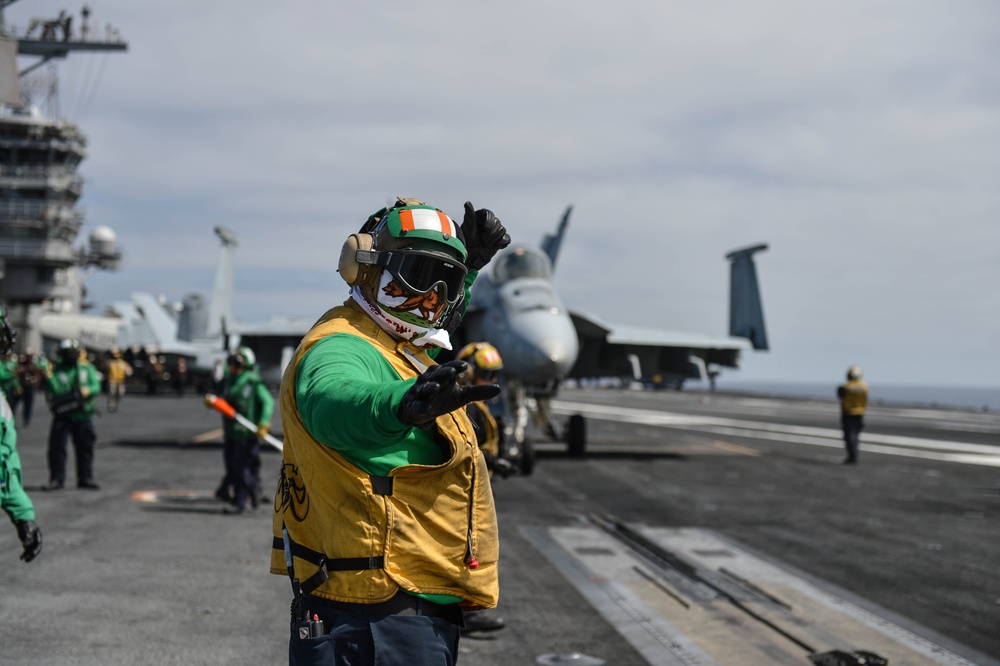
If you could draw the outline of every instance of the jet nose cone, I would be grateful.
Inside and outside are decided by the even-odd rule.
[[[561,377],[568,373],[574,362],[577,354],[576,344],[570,344],[570,340],[556,339],[545,339],[537,342],[537,346],[532,357],[532,363],[538,373],[551,378]]]

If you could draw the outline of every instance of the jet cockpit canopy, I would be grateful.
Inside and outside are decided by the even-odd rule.
[[[526,247],[516,247],[497,258],[493,273],[494,282],[499,285],[512,279],[523,278],[537,278],[551,281],[552,268],[548,256],[536,248]]]

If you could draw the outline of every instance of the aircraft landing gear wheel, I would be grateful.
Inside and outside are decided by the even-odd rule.
[[[586,422],[584,417],[579,414],[573,414],[569,419],[567,429],[567,450],[569,455],[575,457],[581,457],[585,454],[586,444]]]
[[[526,438],[522,444],[522,448],[520,462],[520,474],[523,476],[528,476],[532,474],[535,465],[536,457],[536,452],[533,443]]]

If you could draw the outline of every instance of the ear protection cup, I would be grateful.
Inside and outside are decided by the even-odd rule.
[[[364,264],[358,261],[357,256],[358,251],[370,252],[374,244],[374,235],[367,233],[355,233],[348,237],[343,246],[339,260],[338,271],[348,285],[355,286],[368,282],[373,276],[378,267],[372,264]]]

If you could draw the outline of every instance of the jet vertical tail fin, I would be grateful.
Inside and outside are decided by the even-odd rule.
[[[556,261],[563,237],[568,226],[570,216],[573,206],[569,205],[565,211],[557,230],[554,234],[547,234],[544,238],[541,244],[541,248],[548,256],[554,270]]]
[[[232,231],[224,227],[218,226],[213,230],[222,242],[219,264],[217,268],[211,302],[209,303],[208,318],[205,332],[206,338],[213,338],[224,335],[227,323],[232,323],[233,267],[233,260],[232,255],[237,243],[237,237]]]
[[[726,257],[731,262],[730,281],[730,321],[729,332],[731,336],[748,338],[756,350],[769,350],[764,320],[762,304],[753,254],[768,249],[767,243],[731,251]]]

